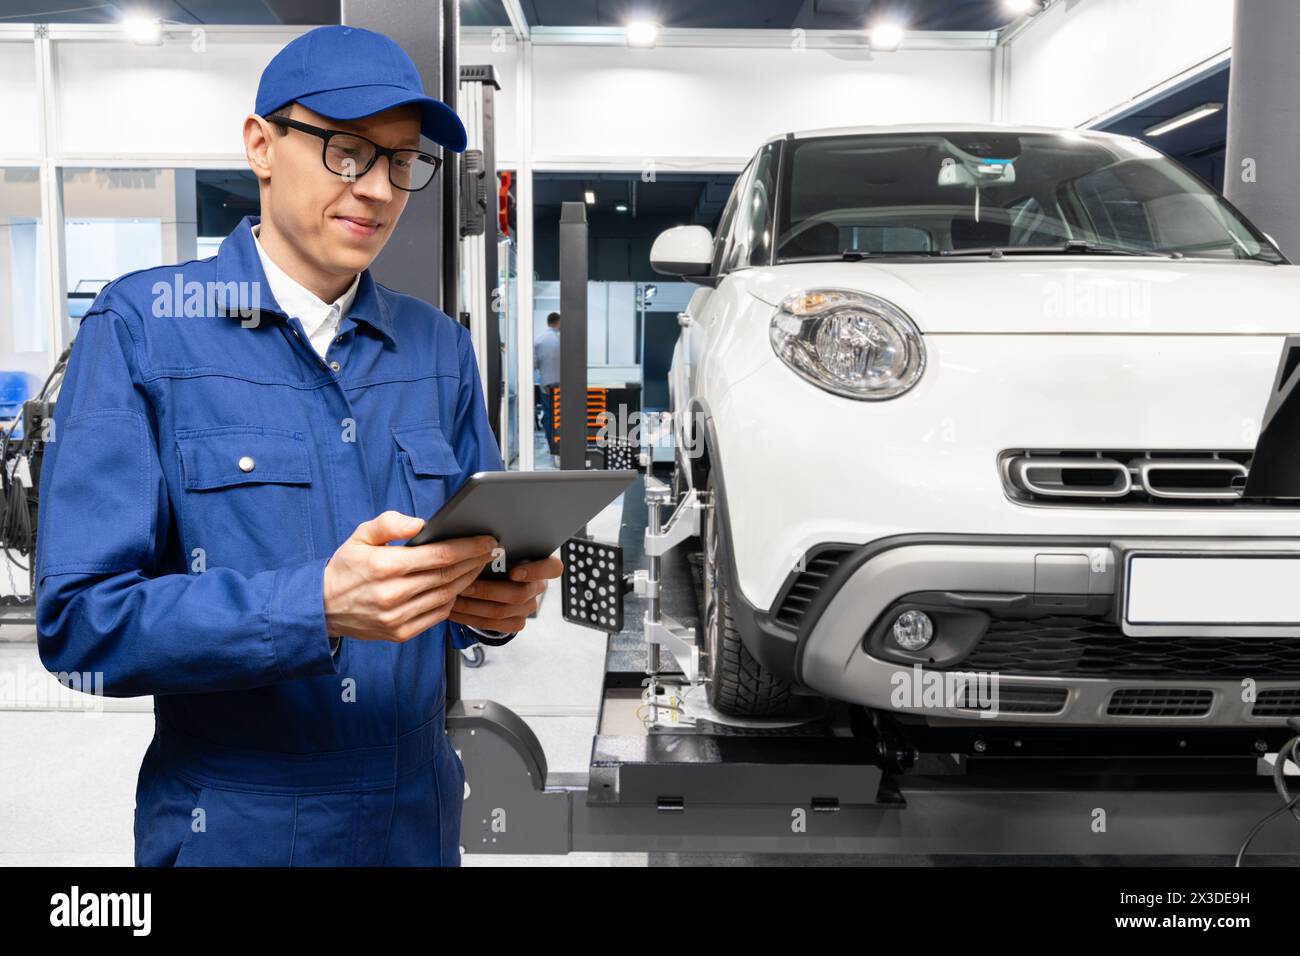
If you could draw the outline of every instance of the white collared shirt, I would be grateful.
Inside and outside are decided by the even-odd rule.
[[[323,359],[340,323],[355,299],[360,279],[359,272],[350,287],[332,303],[326,304],[312,292],[287,274],[272,261],[258,241],[260,223],[252,227],[255,246],[272,295],[287,316],[298,318],[313,347]]]

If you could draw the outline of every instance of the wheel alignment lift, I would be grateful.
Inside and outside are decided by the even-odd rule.
[[[801,728],[748,722],[742,727],[681,717],[680,700],[702,689],[700,650],[694,631],[663,613],[664,559],[700,533],[709,501],[698,491],[687,492],[665,520],[672,494],[662,482],[646,476],[645,568],[620,581],[607,572],[586,573],[582,555],[621,568],[620,548],[579,538],[566,543],[563,590],[605,587],[621,601],[625,588],[644,600],[641,622],[647,646],[646,673],[609,672],[602,687],[588,773],[552,773],[536,736],[520,717],[492,700],[448,701],[447,730],[468,769],[461,839],[465,853],[556,854],[578,851],[801,853],[903,856],[1232,857],[1253,825],[1281,804],[1261,760],[1252,756],[1226,757],[1211,748],[1192,758],[1063,753],[1046,744],[1016,758],[1023,742],[980,732],[982,747],[904,757],[905,748],[887,734],[865,731],[861,713],[841,707]],[[1251,846],[1254,854],[1300,854],[1300,828],[1283,821],[1267,829]],[[651,717],[630,733],[627,712],[643,701]],[[590,627],[591,613],[566,601],[566,619]],[[662,672],[660,652],[667,652],[681,670]]]

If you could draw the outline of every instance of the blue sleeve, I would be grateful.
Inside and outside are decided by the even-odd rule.
[[[457,324],[459,383],[458,397],[453,432],[453,446],[456,459],[463,469],[454,484],[457,489],[474,473],[482,471],[498,471],[503,470],[498,444],[490,425],[478,368],[469,333],[464,327]],[[457,648],[466,648],[477,642],[476,632],[470,627],[453,622],[451,629],[452,641]]]
[[[174,511],[160,465],[155,419],[143,376],[131,318],[97,304],[82,322],[56,406],[52,441],[47,446],[40,482],[36,568],[38,649],[43,665],[54,674],[100,673],[107,696],[228,691],[337,672],[325,624],[322,583],[327,558],[247,575],[216,566],[195,574],[167,564],[165,551]]]

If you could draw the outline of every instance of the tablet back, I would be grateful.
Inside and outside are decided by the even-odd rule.
[[[639,474],[634,470],[614,471],[594,470],[590,471],[483,472],[472,475],[407,544],[411,546],[447,539],[491,533],[502,545],[508,566],[550,555],[631,485]]]

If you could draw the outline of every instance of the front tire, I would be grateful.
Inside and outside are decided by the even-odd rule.
[[[731,613],[731,589],[725,569],[728,565],[727,546],[718,514],[719,505],[712,473],[705,484],[711,505],[705,512],[702,532],[704,551],[704,661],[709,704],[718,712],[734,716],[786,716],[798,710],[798,703],[789,683],[763,666],[745,647]]]

